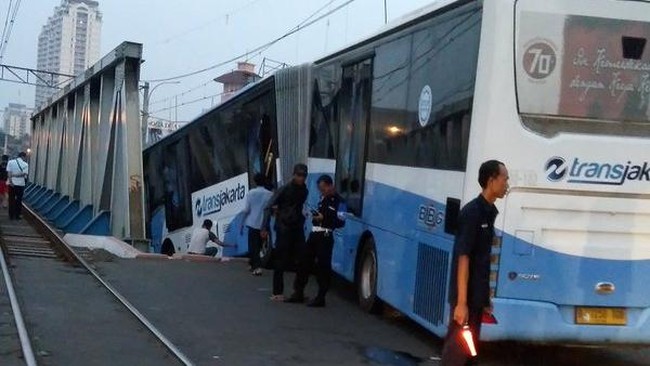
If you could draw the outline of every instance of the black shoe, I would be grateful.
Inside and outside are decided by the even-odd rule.
[[[299,293],[293,293],[290,297],[284,300],[284,302],[289,303],[304,303],[306,299],[304,295]]]
[[[318,297],[316,298],[315,298],[307,304],[308,307],[317,308],[321,308],[326,306],[326,303],[324,298]]]

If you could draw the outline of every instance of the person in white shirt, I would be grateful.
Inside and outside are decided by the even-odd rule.
[[[254,276],[259,276],[262,274],[260,253],[263,241],[261,235],[261,231],[264,215],[264,209],[267,205],[273,194],[265,188],[266,179],[264,175],[259,173],[255,175],[254,180],[256,187],[248,192],[245,207],[243,211],[243,217],[240,229],[242,235],[245,225],[248,229],[248,246],[250,270]]]
[[[16,159],[10,160],[7,164],[7,171],[8,181],[7,179],[9,198],[9,214],[10,220],[21,220],[22,202],[23,196],[28,174],[29,167],[27,162],[25,162],[26,154],[25,152],[21,152]]]
[[[194,254],[210,256],[216,256],[219,252],[219,247],[222,246],[216,236],[211,230],[213,224],[211,220],[205,220],[201,228],[195,229],[192,235],[189,247],[188,248],[188,254]],[[217,245],[216,247],[212,246],[208,247],[207,245],[210,241]]]

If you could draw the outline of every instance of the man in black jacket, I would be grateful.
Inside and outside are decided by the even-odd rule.
[[[460,366],[477,364],[477,359],[469,357],[466,345],[461,335],[464,325],[470,328],[475,346],[478,350],[483,313],[492,313],[489,282],[490,278],[491,252],[495,235],[494,223],[498,213],[495,202],[505,196],[509,188],[508,182],[509,178],[508,170],[501,161],[491,160],[482,164],[479,170],[479,183],[483,192],[462,208],[459,217],[459,226],[455,240],[451,274],[449,300],[452,312],[442,354],[441,366]]]
[[[304,205],[308,195],[308,190],[305,183],[308,171],[305,164],[297,164],[294,168],[293,178],[289,183],[279,189],[270,200],[264,211],[264,219],[261,234],[264,239],[268,236],[271,216],[275,213],[276,244],[273,255],[274,262],[273,293],[271,300],[278,301],[284,301],[284,271],[288,269],[295,253],[301,251],[305,244],[304,228],[305,218],[303,211]]]
[[[345,223],[346,208],[342,197],[335,191],[332,178],[328,175],[322,175],[318,180],[318,187],[321,194],[321,198],[318,205],[318,209],[312,212],[312,219],[313,227],[301,257],[301,262],[294,281],[294,293],[285,301],[292,303],[301,303],[305,302],[304,290],[315,262],[316,275],[318,284],[318,295],[306,305],[313,307],[324,307],[326,294],[329,288],[332,269],[331,263],[334,240],[333,236],[334,230],[343,227]]]

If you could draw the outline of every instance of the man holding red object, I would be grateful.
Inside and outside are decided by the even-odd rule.
[[[442,354],[442,366],[472,365],[476,363],[476,358],[471,355],[468,343],[463,336],[464,326],[468,326],[472,336],[473,344],[477,353],[483,315],[492,311],[489,286],[491,249],[495,233],[494,224],[498,211],[494,204],[497,199],[504,197],[508,190],[508,172],[504,164],[494,159],[482,164],[479,170],[479,183],[483,191],[478,197],[471,201],[461,210],[459,218],[459,227],[455,242],[450,285],[450,303],[453,310]]]

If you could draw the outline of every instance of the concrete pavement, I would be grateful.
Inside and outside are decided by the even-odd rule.
[[[274,303],[268,300],[271,290],[271,273],[267,271],[261,278],[251,276],[243,262],[213,263],[193,263],[175,260],[116,260],[109,262],[96,262],[99,271],[140,309],[174,342],[199,365],[391,365],[395,366],[438,365],[437,357],[442,346],[442,341],[404,317],[371,316],[361,311],[356,305],[353,288],[341,281],[336,281],[335,289],[328,298],[328,307],[324,309],[312,309],[301,305]],[[650,352],[648,348],[573,348],[554,346],[536,346],[506,343],[486,345],[482,351],[482,364],[490,366],[535,366],[539,365],[566,366],[585,365],[608,366],[625,365],[638,366],[650,364]],[[286,275],[286,283],[289,290],[293,273]],[[312,277],[310,293],[314,294],[314,281]]]

